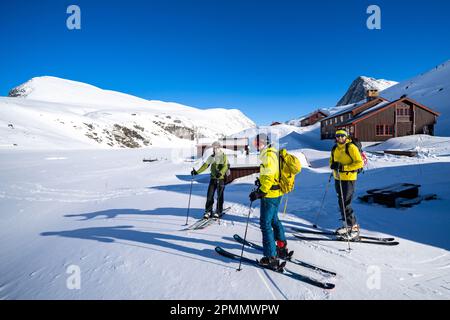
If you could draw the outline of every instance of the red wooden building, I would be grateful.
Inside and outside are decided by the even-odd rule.
[[[372,91],[372,96],[368,96],[367,100],[355,104],[341,111],[321,120],[321,139],[334,139],[335,131],[342,128],[361,141],[383,141],[393,137],[398,137],[417,134],[425,134],[434,135],[434,129],[439,113],[408,97],[403,97],[394,101],[389,101],[381,97],[374,96]]]
[[[301,127],[303,127],[315,124],[316,123],[322,119],[328,116],[328,113],[324,111],[320,110],[317,110],[311,113],[306,116],[300,121]]]

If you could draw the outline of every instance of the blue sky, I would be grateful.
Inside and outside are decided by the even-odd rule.
[[[289,120],[319,107],[335,105],[353,79],[360,75],[401,81],[428,70],[450,58],[450,0],[411,1],[401,0],[378,1],[352,0],[330,1],[200,0],[137,0],[117,1],[95,0],[49,1],[16,0],[0,2],[0,95],[5,96],[11,88],[35,76],[50,75],[89,83],[103,88],[120,91],[146,98],[177,102],[201,108],[216,107],[238,108],[259,124]],[[76,3],[81,9],[81,30],[70,31],[66,27],[66,7]],[[382,15],[382,30],[368,30],[366,8],[372,4],[380,5]]]

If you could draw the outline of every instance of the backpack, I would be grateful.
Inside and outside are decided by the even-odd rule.
[[[352,137],[350,142],[345,145],[345,151],[348,156],[353,160],[349,152],[349,145],[352,144],[356,146],[360,154],[363,161],[363,168],[361,168],[355,171],[355,172],[360,173],[363,171],[365,166],[367,165],[368,159],[365,153],[362,149],[362,143],[358,140],[360,139],[354,138]],[[332,162],[334,162],[334,152],[337,147],[337,144],[335,144],[332,149],[332,153],[331,151],[332,157]]]
[[[282,149],[278,152],[279,160],[279,184],[281,191],[285,194],[291,192],[294,188],[295,181],[295,177],[301,170],[301,164],[298,158],[291,154],[287,153],[286,149]]]

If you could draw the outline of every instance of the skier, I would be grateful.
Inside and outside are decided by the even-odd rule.
[[[358,238],[360,229],[351,206],[352,199],[355,191],[355,187],[359,169],[362,169],[364,164],[358,147],[354,144],[348,134],[346,130],[338,129],[335,135],[336,143],[331,152],[330,163],[330,167],[333,171],[335,182],[335,187],[337,194],[342,220],[344,221],[344,225],[336,230],[337,235],[346,240],[353,240]]]
[[[256,136],[253,144],[260,153],[259,157],[261,162],[260,169],[260,176],[257,182],[258,189],[250,193],[249,197],[251,202],[261,198],[260,219],[260,227],[262,234],[263,252],[264,256],[259,262],[262,266],[277,270],[281,264],[278,258],[287,259],[294,253],[288,251],[285,231],[278,217],[278,212],[281,199],[283,194],[279,185],[279,166],[278,151],[273,147],[267,134],[261,133]]]
[[[205,207],[204,219],[208,219],[212,216],[217,219],[222,215],[224,198],[225,184],[225,177],[229,167],[229,163],[226,155],[221,148],[221,143],[217,141],[212,144],[213,149],[213,153],[198,170],[193,169],[190,175],[197,175],[201,173],[211,166],[210,180],[208,188],[207,199]],[[214,195],[217,189],[217,203],[216,210],[213,215],[212,211],[214,203]]]

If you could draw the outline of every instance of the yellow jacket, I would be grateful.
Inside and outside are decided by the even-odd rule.
[[[334,155],[334,161],[342,164],[343,166],[342,172],[338,173],[335,169],[333,173],[335,180],[350,181],[357,180],[357,170],[363,168],[364,164],[360,153],[357,146],[356,146],[348,139],[345,144],[338,144],[334,151],[334,154],[332,154],[329,161],[331,166]],[[348,144],[348,150],[350,157],[346,152],[346,146]],[[340,178],[338,177],[340,173]]]
[[[274,147],[269,146],[260,152],[259,158],[261,162],[260,167],[260,175],[259,179],[261,184],[260,189],[262,192],[266,193],[266,198],[276,198],[282,196],[283,194],[280,189],[276,190],[271,190],[273,186],[278,186],[279,174],[279,167],[278,152]]]

